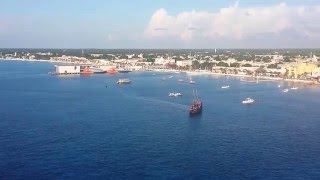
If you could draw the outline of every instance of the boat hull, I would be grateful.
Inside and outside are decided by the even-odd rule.
[[[198,115],[202,113],[202,109],[198,109],[200,110],[191,110],[189,111],[189,115],[192,116]]]
[[[200,101],[201,102],[197,101],[199,102],[194,102],[192,106],[191,106],[189,110],[189,114],[190,116],[197,115],[202,113],[202,102]]]
[[[117,70],[118,73],[128,73],[132,71],[129,70]]]

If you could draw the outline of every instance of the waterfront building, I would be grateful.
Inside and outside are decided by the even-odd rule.
[[[57,66],[56,64],[55,69],[56,67],[56,73],[59,74],[75,74],[80,73],[80,66]]]
[[[292,65],[287,67],[287,76],[289,77],[298,78],[298,76],[311,74],[313,70],[315,70],[317,67],[317,65],[313,63],[307,63],[303,62],[305,63],[300,63]]]
[[[177,66],[184,67],[188,66],[192,66],[192,60],[179,60],[176,62]]]
[[[166,59],[162,57],[158,58],[155,58],[155,60],[154,64],[158,65],[173,64],[175,63],[175,60],[170,58]]]
[[[320,76],[320,68],[318,67],[312,70],[311,77],[315,78],[319,78]]]
[[[102,57],[104,55],[102,54],[92,54],[89,56],[97,58],[99,57]]]

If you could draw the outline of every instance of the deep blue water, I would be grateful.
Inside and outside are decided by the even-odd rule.
[[[0,62],[0,179],[320,179],[320,103],[319,99],[320,87],[302,87],[298,90],[282,93],[277,85],[290,86],[277,82],[247,83],[234,78],[211,76],[193,76],[196,85],[176,82],[180,78],[187,80],[188,76],[184,74],[174,74],[173,78],[162,81],[162,77],[168,77],[172,74],[164,73],[141,72],[115,75],[69,76],[51,76],[46,73],[54,69],[53,64],[47,63],[13,62]],[[188,108],[192,100],[192,91],[195,87],[204,103],[204,109],[201,116],[192,118],[188,117]],[[120,86],[115,83],[117,79],[124,77],[129,78],[134,82],[130,85]],[[253,98],[258,102],[251,106],[242,105],[241,101],[247,97]],[[179,91],[184,95],[180,98],[168,98],[168,92]],[[231,85],[231,89],[223,90],[219,87],[225,84]]]

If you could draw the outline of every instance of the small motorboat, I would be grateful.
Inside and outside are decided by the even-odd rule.
[[[170,79],[174,77],[172,76],[167,77]]]
[[[286,93],[290,90],[288,89],[283,89],[282,93],[283,92]]]
[[[115,83],[120,84],[130,84],[131,82],[131,80],[127,79],[120,79]]]
[[[289,89],[293,90],[297,90],[299,88],[297,87],[292,87]]]
[[[195,84],[195,81],[191,80],[190,79],[189,84]]]
[[[254,103],[254,100],[250,98],[246,98],[246,99],[242,101],[242,104],[250,104]]]
[[[182,96],[182,94],[178,92],[177,93],[173,92],[174,93],[169,93],[169,95],[167,96],[171,97],[175,97]]]
[[[225,85],[220,88],[222,89],[227,89],[231,87],[229,85]]]
[[[184,82],[184,80],[182,79],[178,79],[178,82]]]

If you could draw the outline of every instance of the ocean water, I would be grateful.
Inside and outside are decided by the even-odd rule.
[[[320,87],[302,86],[297,90],[284,93],[276,86],[289,87],[293,85],[287,83],[273,82],[247,83],[234,78],[211,76],[191,76],[197,84],[180,83],[177,79],[189,80],[187,74],[178,74],[143,72],[113,75],[67,76],[53,76],[46,74],[55,68],[52,63],[13,62],[0,62],[0,179],[319,179],[320,175]],[[187,110],[192,101],[192,89],[197,89],[199,96],[204,102],[203,115],[190,118]],[[114,82],[119,78],[130,78],[133,82],[129,85],[118,85]],[[248,97],[255,99],[256,103],[252,105],[242,105],[241,101]],[[177,98],[168,98],[168,93],[174,91],[181,92],[184,96]],[[221,85],[230,85],[230,89],[221,89]]]

